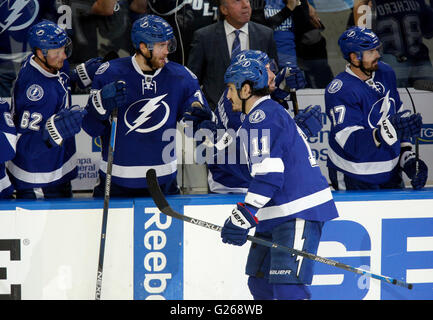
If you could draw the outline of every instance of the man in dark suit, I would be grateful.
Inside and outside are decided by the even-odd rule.
[[[193,72],[197,75],[200,83],[203,87],[203,91],[211,108],[215,109],[220,98],[224,90],[224,74],[230,63],[231,56],[242,50],[259,50],[267,53],[270,58],[277,61],[277,54],[276,45],[273,36],[273,30],[265,26],[250,21],[251,15],[251,8],[249,0],[219,0],[219,9],[224,19],[208,26],[202,28],[195,31],[192,43],[187,66]]]

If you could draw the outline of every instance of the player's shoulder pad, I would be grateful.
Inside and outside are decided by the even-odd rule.
[[[104,74],[108,74],[110,72],[117,72],[118,70],[122,71],[126,69],[128,69],[124,67],[130,62],[131,57],[121,57],[123,58],[119,58],[104,62],[101,64],[95,73],[95,76]]]
[[[246,117],[247,121],[252,125],[261,125],[265,124],[269,122],[274,122],[276,117],[282,112],[285,112],[284,108],[278,103],[271,99],[267,99],[254,108]]]
[[[187,77],[187,79],[193,79],[198,81],[198,79],[196,75],[188,68],[187,67],[175,62],[169,61],[165,66],[164,68],[166,68],[172,73],[180,77]]]
[[[344,84],[344,79],[340,78],[341,77],[336,77],[329,83],[325,90],[325,94],[335,94],[337,93],[343,88]]]
[[[379,71],[383,73],[390,73],[395,74],[395,72],[391,66],[385,62],[381,61],[378,62]]]

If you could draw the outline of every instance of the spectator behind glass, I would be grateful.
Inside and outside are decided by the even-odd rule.
[[[188,60],[190,48],[194,32],[201,28],[216,22],[218,17],[218,0],[203,0],[193,4],[192,1],[174,0],[167,0],[163,1],[159,0],[149,0],[148,5],[148,12],[162,17],[173,26],[175,36],[178,41],[178,50],[168,56],[169,60],[185,65]]]
[[[307,0],[301,0],[301,4],[295,8],[293,17],[295,28],[295,37],[298,66],[304,71],[307,83],[306,87],[313,88],[325,88],[333,78],[333,74],[328,62],[327,50],[326,45],[326,40],[321,33],[325,28],[317,14],[316,10],[311,6]]]
[[[366,23],[371,22],[370,14],[374,9],[376,18],[371,26],[379,38],[383,44],[383,51],[382,60],[392,66],[396,74],[397,80],[397,87],[412,87],[415,80],[423,79],[426,80],[433,80],[433,68],[429,56],[429,50],[423,42],[423,38],[430,39],[433,37],[433,9],[422,0],[415,0],[410,2],[410,5],[399,6],[399,10],[389,10],[390,6],[395,1],[381,0],[376,0],[374,8],[372,8],[372,2],[367,0],[356,0],[354,8],[354,19],[357,26],[366,26]]]
[[[13,82],[17,76],[22,63],[31,51],[27,41],[27,32],[32,26],[44,19],[48,19],[53,21],[57,21],[57,13],[55,5],[55,0],[47,0],[43,1],[37,0],[28,1],[16,0],[11,0],[7,1],[0,1],[0,97],[10,97]]]
[[[203,85],[203,91],[210,106],[214,111],[225,88],[224,83],[224,73],[230,63],[230,59],[234,50],[235,54],[242,50],[250,49],[263,51],[272,59],[277,60],[277,52],[273,34],[273,30],[263,25],[255,23],[250,21],[251,13],[251,9],[249,0],[220,0],[219,9],[225,20],[210,25],[195,31],[188,60],[188,67],[198,78],[201,85]]]
[[[274,40],[275,38],[278,54],[279,69],[284,67],[288,63],[293,66],[297,65],[294,27],[292,15],[298,1],[296,0],[265,0],[266,4],[264,8],[264,12],[266,24],[274,30]]]

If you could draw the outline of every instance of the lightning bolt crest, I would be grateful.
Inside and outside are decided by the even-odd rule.
[[[1,30],[0,34],[2,33],[10,27],[23,13],[21,12],[27,5],[31,0],[18,0],[14,2],[11,7],[10,4],[11,0],[9,0],[8,3],[8,7],[11,12],[7,18],[5,20],[5,25],[1,25],[3,29]]]
[[[388,113],[390,109],[389,93],[389,91],[388,91],[382,102],[382,104],[379,112],[381,115],[381,117],[378,123],[378,124],[380,123],[387,118]]]
[[[168,94],[164,94],[166,95],[159,96],[155,98],[149,99],[149,101],[138,111],[141,113],[139,117],[133,121],[133,125],[126,134],[127,134],[139,127],[150,119],[150,114],[152,114],[157,108],[161,106],[162,105],[158,103]]]

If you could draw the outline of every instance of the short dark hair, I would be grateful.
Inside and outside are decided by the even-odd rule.
[[[271,92],[270,91],[269,86],[266,86],[266,87],[259,89],[252,89],[251,94],[257,96],[263,97],[264,96],[270,95]],[[246,84],[250,85],[251,88],[253,88],[253,82],[249,80],[247,80],[242,83],[241,88]]]

